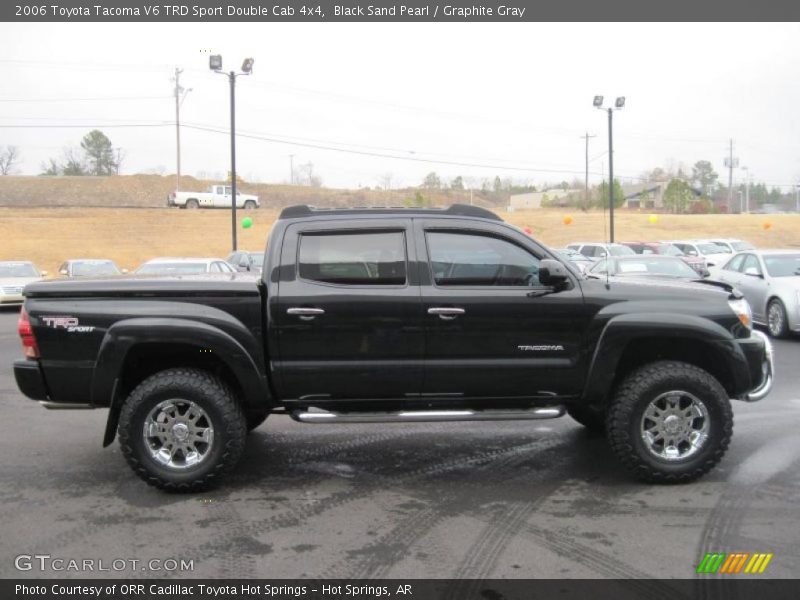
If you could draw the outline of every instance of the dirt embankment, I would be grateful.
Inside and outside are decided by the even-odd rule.
[[[78,177],[60,176],[52,177],[10,176],[0,177],[0,207],[100,207],[153,208],[166,206],[167,195],[175,189],[175,176],[145,175],[124,175],[104,177],[82,176]],[[285,185],[245,183],[240,184],[240,192],[258,195],[264,208],[281,208],[295,204],[308,204],[320,206],[401,206],[414,196],[414,190],[346,190]],[[423,191],[424,196],[435,204],[450,204],[456,202],[469,202],[469,192],[437,191]],[[199,180],[185,175],[181,180],[181,189],[187,191],[202,191],[212,184],[221,182]]]

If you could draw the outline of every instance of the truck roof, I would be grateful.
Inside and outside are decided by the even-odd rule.
[[[295,205],[284,208],[278,218],[284,220],[289,219],[336,215],[353,215],[358,214],[379,216],[396,215],[415,215],[457,217],[474,217],[502,221],[504,220],[493,212],[487,209],[472,205],[454,204],[446,208],[398,207],[358,207],[346,208],[334,207],[330,208],[305,205]]]

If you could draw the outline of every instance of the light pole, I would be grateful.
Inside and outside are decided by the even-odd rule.
[[[245,58],[241,67],[241,72],[237,72],[232,70],[227,74],[222,71],[222,55],[210,55],[209,65],[210,69],[216,73],[228,76],[230,85],[231,158],[231,170],[232,234],[232,250],[234,253],[237,249],[237,191],[236,187],[237,181],[236,171],[235,134],[235,85],[236,77],[240,75],[251,75],[254,59],[252,58]]]
[[[617,97],[613,107],[604,108],[603,105],[604,96],[595,96],[593,102],[593,106],[600,110],[606,110],[608,114],[609,168],[609,213],[610,225],[609,229],[610,237],[609,242],[614,244],[614,188],[613,165],[613,111],[622,109],[625,104],[625,97]]]

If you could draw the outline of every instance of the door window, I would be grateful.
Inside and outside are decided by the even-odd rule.
[[[301,236],[298,257],[298,270],[300,278],[324,283],[354,285],[404,285],[406,281],[406,259],[405,238],[403,232],[320,233],[306,233]]]
[[[724,270],[731,271],[742,271],[741,267],[743,262],[745,258],[745,255],[738,255],[734,257],[724,266]]]
[[[427,237],[431,266],[435,283],[439,286],[523,286],[538,285],[539,259],[520,247],[506,240],[484,235],[443,232],[428,232]]]
[[[761,268],[755,255],[751,254],[747,254],[745,259],[741,268],[742,272],[747,273],[749,269],[754,269],[757,274],[762,274]]]

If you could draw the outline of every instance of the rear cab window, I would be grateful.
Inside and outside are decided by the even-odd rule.
[[[407,256],[405,235],[403,231],[308,231],[300,235],[298,252],[297,269],[300,278],[309,281],[328,284],[349,285],[405,285],[407,281]]]

